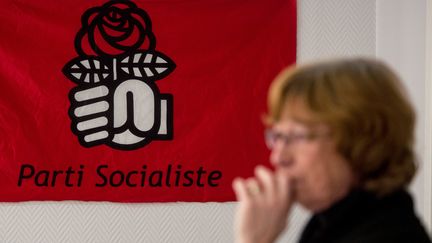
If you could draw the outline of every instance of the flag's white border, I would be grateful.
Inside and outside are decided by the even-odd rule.
[[[427,20],[425,34],[426,32],[426,46],[425,85],[425,141],[424,158],[425,160],[423,164],[425,172],[425,192],[424,190],[425,196],[424,211],[427,216],[425,217],[426,221],[427,227],[432,234],[432,96],[432,29],[432,1],[427,1]]]

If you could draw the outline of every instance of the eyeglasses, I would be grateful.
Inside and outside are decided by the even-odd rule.
[[[280,140],[282,141],[284,145],[294,144],[301,141],[311,140],[320,137],[325,136],[328,134],[327,133],[305,132],[299,132],[287,134],[280,133],[282,132],[275,131],[272,129],[266,129],[264,134],[265,136],[265,140],[266,144],[269,149],[273,149],[277,141]]]

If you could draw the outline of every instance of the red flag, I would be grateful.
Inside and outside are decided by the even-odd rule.
[[[123,202],[212,201],[227,201],[235,199],[230,185],[233,177],[251,175],[254,165],[268,162],[268,154],[263,141],[263,127],[260,117],[265,111],[267,89],[274,76],[284,67],[294,62],[296,54],[296,0],[254,1],[106,1],[46,1],[42,4],[32,1],[7,1],[3,3],[0,13],[0,169],[0,201],[47,200],[105,200]]]

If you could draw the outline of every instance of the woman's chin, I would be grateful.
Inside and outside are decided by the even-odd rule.
[[[316,213],[314,212],[319,212],[325,209],[325,208],[329,206],[319,200],[317,200],[299,191],[294,198],[296,203],[297,203],[307,210]]]

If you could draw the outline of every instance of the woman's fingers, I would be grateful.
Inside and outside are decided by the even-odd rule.
[[[249,200],[252,198],[257,198],[261,193],[260,185],[259,185],[258,181],[254,178],[250,178],[246,180],[240,178],[236,178],[233,182],[233,188],[236,194],[237,199],[241,201]]]
[[[277,192],[277,186],[276,181],[274,175],[270,170],[263,166],[257,166],[255,169],[255,174],[257,179],[261,185],[263,194],[268,197],[274,197]]]
[[[250,178],[246,179],[238,178],[234,179],[233,184],[233,188],[236,194],[237,200],[243,200],[253,198],[263,198],[272,199],[275,197],[279,197],[284,198],[289,197],[291,192],[290,179],[286,176],[280,173],[274,173],[270,170],[263,166],[257,166],[255,169],[255,174],[256,178]]]
[[[239,201],[243,201],[245,200],[249,197],[248,194],[245,182],[242,178],[235,178],[233,182],[233,188],[236,195],[237,200]]]
[[[261,196],[262,190],[260,184],[257,179],[253,178],[250,178],[246,180],[246,184],[247,192],[249,197],[258,198],[258,196]]]
[[[286,221],[291,205],[292,200],[290,196],[290,187],[288,178],[279,172],[274,172],[262,166],[258,166],[255,170],[255,177],[246,179],[236,178],[233,182],[233,186],[238,202],[238,208],[236,212],[235,223],[236,234],[235,237],[238,242],[273,242],[282,231],[286,225]]]

